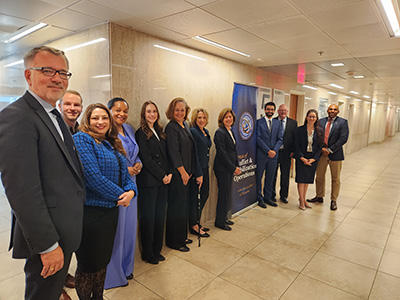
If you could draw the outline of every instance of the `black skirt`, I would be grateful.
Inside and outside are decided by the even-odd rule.
[[[112,252],[118,221],[119,207],[109,208],[90,206],[85,206],[84,209],[83,225],[82,240],[79,248],[76,253],[78,265],[78,271],[85,273],[94,273],[106,268],[111,258]]]
[[[318,162],[318,160],[316,161],[310,166],[305,165],[300,159],[296,159],[295,166],[296,171],[295,182],[298,183],[302,183],[313,184]],[[313,158],[314,156],[314,152],[308,152],[303,156],[306,158]]]

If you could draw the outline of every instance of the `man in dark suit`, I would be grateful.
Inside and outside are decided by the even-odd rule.
[[[12,219],[10,249],[13,247],[13,258],[25,258],[25,299],[58,299],[63,289],[72,253],[78,248],[81,238],[84,199],[85,195],[82,168],[71,136],[59,112],[55,109],[56,103],[63,95],[68,85],[68,80],[71,75],[68,71],[68,61],[63,52],[53,48],[42,46],[31,50],[24,56],[25,70],[25,77],[30,89],[19,99],[0,112],[0,172],[5,191],[13,213]]]
[[[67,125],[69,130],[70,130],[71,134],[75,134],[78,130],[79,124],[77,121],[82,112],[83,107],[82,103],[83,103],[82,97],[81,97],[80,93],[74,90],[67,90],[64,95],[60,100],[58,105],[64,120]]]
[[[293,156],[294,148],[294,140],[295,134],[297,127],[297,121],[292,119],[287,116],[288,112],[288,108],[285,104],[281,104],[278,109],[278,117],[274,118],[279,121],[282,127],[283,133],[283,145],[279,148],[278,165],[275,174],[273,182],[272,200],[276,201],[275,196],[276,198],[276,183],[278,168],[280,168],[280,200],[284,203],[288,203],[289,177],[290,176],[291,158]]]
[[[273,182],[278,162],[278,152],[283,143],[283,134],[281,124],[277,119],[273,119],[272,117],[275,112],[275,103],[271,102],[265,103],[265,117],[261,118],[257,120],[256,130],[257,138],[256,137],[257,145],[257,149],[256,154],[257,158],[256,179],[257,195],[258,205],[263,208],[266,208],[266,204],[273,206],[278,206],[272,199]],[[265,171],[264,188],[264,196],[261,192],[261,181]]]
[[[315,203],[323,203],[323,198],[325,194],[325,176],[327,167],[329,164],[332,179],[331,194],[331,201],[330,210],[337,210],[337,200],[340,188],[340,174],[344,158],[343,145],[347,142],[349,133],[348,123],[346,119],[337,116],[339,112],[339,107],[335,104],[331,104],[328,108],[328,117],[322,118],[320,121],[320,125],[324,131],[324,142],[322,150],[322,154],[318,163],[316,174],[316,196],[311,199],[307,199],[308,202]]]

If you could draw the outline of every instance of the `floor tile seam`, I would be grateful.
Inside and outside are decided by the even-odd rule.
[[[396,209],[396,213],[394,215],[391,226],[390,225],[390,230],[387,236],[380,260],[379,259],[377,270],[376,270],[374,278],[373,283],[368,294],[368,300],[371,296],[371,294],[376,281],[376,279],[378,275],[386,249],[393,227],[394,221],[395,223],[396,216],[399,210],[400,203],[399,203]],[[398,153],[397,157],[399,155]]]
[[[148,287],[144,284],[140,282],[134,278],[133,280],[137,283],[143,287],[147,290],[151,292],[151,293],[156,295],[162,299],[164,299],[164,298],[153,290]]]
[[[358,298],[361,300],[361,299],[365,299],[362,297],[361,297],[358,295],[351,292],[345,290],[341,288],[326,282],[320,280],[316,278],[311,277],[305,274],[301,273],[301,275],[306,277],[314,281],[317,281],[325,285],[329,286],[333,288],[341,291],[345,293],[349,294]]]

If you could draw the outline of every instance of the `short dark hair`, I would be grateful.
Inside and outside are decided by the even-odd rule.
[[[265,110],[267,106],[273,106],[274,108],[274,110],[276,110],[276,106],[274,102],[267,102],[264,107],[264,111]]]
[[[113,97],[115,98],[110,99],[107,104],[108,109],[110,109],[111,110],[114,105],[115,107],[115,103],[118,102],[125,102],[125,103],[127,106],[129,110],[129,105],[127,101],[124,98],[120,97]]]

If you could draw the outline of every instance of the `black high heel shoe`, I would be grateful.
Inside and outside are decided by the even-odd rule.
[[[206,232],[203,234],[200,233],[196,231],[191,227],[190,226],[189,231],[190,233],[201,237],[210,237],[210,235]]]

